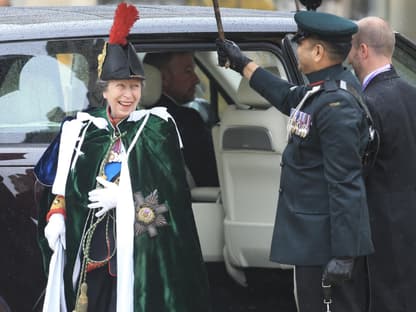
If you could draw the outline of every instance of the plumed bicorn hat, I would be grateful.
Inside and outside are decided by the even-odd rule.
[[[138,57],[134,47],[127,39],[129,32],[135,21],[139,19],[139,12],[135,6],[123,2],[118,5],[115,14],[113,24],[111,28],[108,42],[105,43],[102,53],[98,57],[98,76],[100,80],[106,81],[111,80],[134,79],[145,79],[143,66],[142,63]]]

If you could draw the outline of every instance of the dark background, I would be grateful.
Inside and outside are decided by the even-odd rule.
[[[296,312],[296,307],[293,294],[293,271],[290,269],[250,269],[246,271],[248,286],[244,287],[236,283],[227,273],[225,269],[224,263],[208,263],[207,266],[210,284],[213,309],[214,312],[221,312],[236,311],[240,312],[253,311],[269,312],[273,311],[278,312]]]

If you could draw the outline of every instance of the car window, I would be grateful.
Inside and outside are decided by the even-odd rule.
[[[216,123],[221,120],[222,114],[230,104],[240,104],[238,93],[242,78],[240,74],[232,70],[218,66],[218,59],[216,51],[207,51],[194,51],[195,68],[195,72],[198,77],[200,82],[196,89],[195,99],[192,101],[183,105],[194,109],[198,111],[208,127],[212,127]],[[250,58],[258,64],[283,79],[288,80],[288,75],[281,56],[278,50],[268,51],[271,47],[267,46],[262,51],[260,46],[256,43],[256,51],[252,50],[245,50],[244,53]],[[138,52],[139,59],[143,59],[146,54],[154,51]],[[181,46],[175,46],[175,49],[182,51]],[[158,52],[165,51],[169,51],[159,47]],[[145,49],[142,44],[140,48]],[[189,46],[184,46],[184,49]]]
[[[56,135],[63,119],[89,107],[100,105],[100,96],[94,96],[94,89],[96,77],[97,55],[101,51],[103,40],[85,40],[59,41],[59,40],[32,42],[24,46],[11,43],[0,45],[0,144],[39,143],[49,143]],[[231,70],[219,67],[216,51],[196,51],[195,56],[197,65],[196,72],[201,82],[197,89],[196,100],[186,105],[199,111],[206,124],[211,126],[221,119],[221,114],[229,104],[238,104],[238,89],[242,79],[241,75]],[[286,80],[287,76],[281,58],[272,51],[255,51],[245,50],[246,54],[257,63]]]
[[[211,101],[210,84],[209,77],[202,71],[200,67],[196,66],[195,72],[201,82],[197,86],[194,100],[188,103],[184,104],[184,106],[195,109],[197,111],[198,111],[205,123],[209,126],[213,125],[215,122],[215,118],[213,114],[213,110],[211,106]]]
[[[203,95],[206,100],[210,101],[211,104],[216,106],[211,108],[216,110],[217,120],[221,120],[221,115],[225,110],[229,104],[241,104],[238,96],[239,88],[243,78],[240,74],[232,70],[218,66],[217,51],[204,51],[195,53],[199,69],[197,72],[201,82],[201,87],[200,89],[204,91]],[[259,51],[246,50],[244,52],[248,57],[267,70],[287,81],[288,77],[281,58],[276,54],[270,51]]]
[[[88,93],[90,61],[87,56],[92,54],[87,50],[82,51],[77,44],[77,51],[69,51],[67,42],[53,41],[46,42],[42,41],[19,47],[13,44],[0,44],[0,144],[33,143],[49,143],[59,130],[61,122],[65,117],[74,115],[78,111],[86,109],[88,105],[87,94]]]

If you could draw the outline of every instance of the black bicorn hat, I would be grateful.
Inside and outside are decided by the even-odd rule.
[[[139,13],[136,7],[123,2],[118,5],[116,10],[113,24],[111,28],[108,42],[106,42],[101,53],[98,57],[98,76],[100,80],[106,81],[111,80],[134,79],[145,79],[144,71],[142,63],[138,57],[134,47],[131,43],[127,41],[127,36],[131,28],[136,20],[139,19]]]
[[[326,41],[339,42],[350,42],[352,39],[352,35],[358,31],[358,27],[357,24],[350,20],[339,16],[327,13],[312,11],[299,11],[295,14],[294,19],[298,26],[298,32],[293,39],[295,41],[301,37],[314,36]]]

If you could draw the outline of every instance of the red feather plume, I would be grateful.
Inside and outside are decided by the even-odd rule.
[[[114,21],[110,31],[109,40],[109,44],[119,44],[123,46],[127,44],[127,37],[131,28],[135,21],[139,19],[139,12],[134,5],[129,5],[125,2],[121,2],[118,6],[115,12]]]

